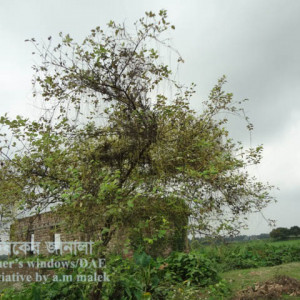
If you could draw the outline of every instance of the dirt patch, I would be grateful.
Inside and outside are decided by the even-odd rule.
[[[237,292],[236,296],[232,299],[237,300],[244,300],[265,299],[281,299],[281,296],[284,295],[296,296],[300,295],[300,281],[290,277],[286,276],[278,276],[273,279],[262,283],[258,283],[253,286],[241,291]]]

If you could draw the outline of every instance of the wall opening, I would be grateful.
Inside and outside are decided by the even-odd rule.
[[[61,243],[61,234],[55,233],[54,236],[54,243],[55,251],[57,254],[60,253]]]

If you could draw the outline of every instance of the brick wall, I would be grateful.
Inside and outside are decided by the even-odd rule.
[[[33,233],[35,242],[40,242],[39,253],[45,255],[49,255],[45,242],[55,242],[55,234],[60,234],[60,242],[67,242],[78,241],[89,242],[89,235],[84,233],[69,233],[68,230],[64,229],[62,220],[53,212],[47,212],[41,214],[16,220],[11,226],[10,231],[10,242],[31,242],[31,236]],[[120,228],[114,235],[109,243],[107,247],[107,252],[117,252],[122,253],[123,247],[127,238],[126,234],[126,230]],[[95,232],[98,230],[100,233],[100,225],[99,228],[95,228]],[[24,256],[20,250],[20,255],[17,256]],[[29,251],[28,255],[31,253]]]
[[[61,242],[68,242],[77,241],[90,242],[89,238],[90,234],[78,233],[72,234],[65,230],[61,218],[53,212],[48,212],[37,215],[20,219],[11,225],[11,233],[10,240],[18,242],[31,242],[31,236],[33,233],[35,242],[41,242],[40,247],[40,254],[49,255],[45,242],[54,242],[55,234],[60,234],[60,238]],[[176,233],[175,226],[167,233],[167,237],[164,242],[160,241],[154,244],[154,247],[151,251],[150,247],[148,253],[155,256],[159,255],[166,256],[173,250],[179,250],[172,240]],[[129,235],[128,228],[119,228],[114,234],[108,245],[107,244],[106,252],[113,252],[121,254],[124,254],[124,246]],[[183,246],[183,249],[188,249],[187,240],[187,236],[185,233],[179,238],[180,242]],[[95,232],[100,233],[101,227],[101,222],[99,222],[99,228],[95,228]],[[98,236],[97,241],[100,237],[99,233]]]
[[[83,237],[78,234],[71,234],[66,231],[62,229],[61,221],[54,212],[49,212],[37,215],[20,219],[11,225],[10,232],[10,240],[13,242],[31,242],[32,235],[34,235],[34,242],[41,242],[40,247],[40,254],[47,255],[49,254],[45,242],[54,242],[55,234],[59,234],[61,242],[68,241],[83,241]]]

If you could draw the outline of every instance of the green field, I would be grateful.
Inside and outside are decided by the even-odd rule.
[[[207,299],[211,300],[234,299],[300,299],[300,240],[275,241],[260,241],[238,242],[223,244],[199,245],[189,253],[177,252],[166,258],[153,258],[143,252],[135,254],[134,258],[128,259],[111,255],[108,259],[108,265],[106,271],[110,277],[110,282],[105,283],[102,288],[105,300],[123,299],[142,300],[186,300]],[[24,300],[37,299],[87,299],[93,283],[59,282],[49,282],[44,283],[32,284],[23,287],[18,283],[12,284],[0,282],[1,299],[20,299]],[[259,297],[254,293],[265,292],[265,297]],[[81,268],[75,272],[85,272]],[[271,297],[269,293],[277,294]],[[6,290],[10,287],[16,288]],[[85,296],[80,297],[84,292]]]
[[[267,281],[283,275],[296,279],[300,281],[300,261],[296,262],[284,263],[278,265],[266,267],[262,267],[234,269],[226,272],[221,273],[221,277],[224,281],[226,286],[230,291],[227,295],[222,296],[220,295],[214,296],[209,293],[209,289],[205,289],[204,295],[198,299],[233,299],[235,294],[239,291],[246,289],[249,287],[254,286],[258,283],[266,282]],[[238,255],[250,249],[254,252],[256,252],[252,250],[256,249],[258,253],[261,253],[262,262],[264,260],[263,249],[269,247],[276,247],[278,250],[282,248],[288,249],[293,247],[298,248],[300,254],[300,239],[292,239],[294,240],[278,241],[268,241],[262,240],[258,241],[236,242],[225,245],[215,245],[207,246],[200,250],[209,253],[217,254],[224,259],[225,259],[226,254],[234,252]],[[283,299],[300,299],[300,296],[295,296],[283,295]],[[264,300],[269,298],[260,298]]]

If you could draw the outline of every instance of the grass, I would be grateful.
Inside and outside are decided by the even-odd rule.
[[[229,284],[233,292],[243,289],[253,285],[258,282],[266,281],[279,275],[286,275],[294,278],[300,280],[300,262],[293,263],[285,264],[279,266],[269,267],[256,268],[241,270],[235,270],[227,272],[222,274],[221,277],[229,282]]]
[[[278,241],[270,239],[255,240],[247,241],[239,241],[231,242],[226,244],[222,244],[226,247],[237,246],[243,247],[241,246],[251,246],[269,244],[275,246],[280,246],[287,245],[289,246],[300,245],[300,238],[291,238],[293,239],[284,240],[280,240]],[[206,246],[209,247],[211,246]]]
[[[299,245],[300,243],[300,239],[289,239],[291,240],[275,241],[270,241],[268,242],[275,246],[290,245],[290,246],[295,245]]]
[[[300,281],[300,262],[293,262],[275,266],[254,268],[233,270],[225,272],[221,274],[221,278],[226,280],[228,286],[232,292],[230,297],[226,298],[225,297],[222,299],[230,299],[236,292],[247,288],[254,285],[259,282],[264,282],[273,278],[279,275],[285,275],[296,279]],[[223,245],[207,246],[205,251],[202,247],[202,251],[207,252],[212,251],[222,256],[220,257],[225,257],[231,247],[232,248],[238,247],[241,249],[245,248],[248,246],[254,246],[262,247],[266,244],[271,245],[275,247],[286,246],[300,246],[300,239],[290,239],[292,240],[278,241],[264,240],[260,240],[240,242],[234,242],[227,245]],[[300,300],[300,297],[283,296],[283,299],[296,299]],[[211,297],[205,298],[205,297],[201,299],[221,299]],[[207,288],[204,294],[207,296]]]
[[[264,282],[274,278],[279,275],[284,275],[300,280],[300,262],[295,262],[293,263],[284,264],[277,266],[269,267],[253,268],[241,270],[234,270],[223,273],[221,275],[222,280],[226,280],[228,286],[231,291],[230,295],[226,297],[220,296],[214,296],[209,292],[209,288],[203,288],[197,299],[214,300],[228,300],[232,299],[237,292],[248,288],[260,282]],[[300,296],[295,296],[283,295],[282,299],[300,300]]]
[[[231,244],[240,245],[253,245],[260,244],[258,245],[265,244],[270,244],[276,246],[288,245],[290,246],[295,245],[299,245],[300,243],[300,238],[290,238],[292,239],[282,240],[278,240],[278,241],[270,239],[256,240],[241,242],[234,242]]]

